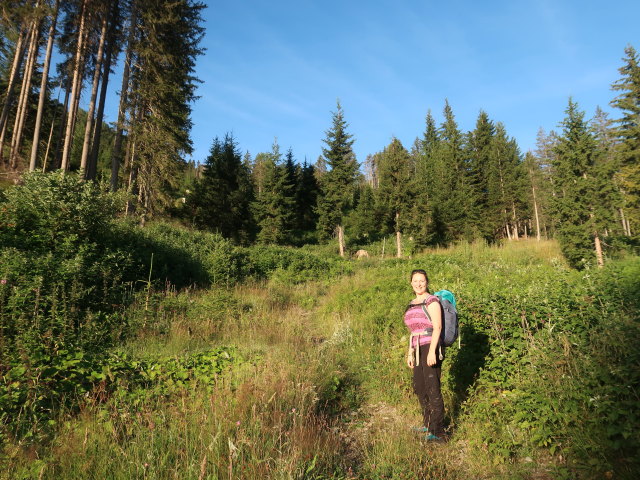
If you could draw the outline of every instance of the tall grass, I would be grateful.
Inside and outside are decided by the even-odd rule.
[[[355,262],[355,274],[299,284],[300,271],[288,283],[279,278],[202,291],[162,292],[134,303],[128,314],[137,334],[117,350],[138,361],[186,357],[221,346],[239,352],[232,364],[211,383],[189,381],[169,391],[153,389],[109,393],[106,397],[85,403],[79,415],[62,415],[52,442],[23,448],[13,443],[5,447],[0,478],[61,478],[310,479],[521,478],[633,478],[639,467],[633,452],[637,446],[623,422],[608,413],[636,418],[638,397],[632,385],[637,377],[637,297],[640,262],[632,259],[601,272],[568,270],[553,242],[522,241],[501,247],[463,245],[453,249],[428,251],[412,259]],[[457,294],[461,320],[461,344],[448,349],[443,372],[443,391],[452,441],[444,445],[425,443],[410,431],[421,419],[404,358],[408,338],[402,319],[403,305],[413,297],[407,277],[412,268],[427,268],[433,290],[448,288]]]

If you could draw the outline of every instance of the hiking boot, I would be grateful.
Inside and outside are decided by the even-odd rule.
[[[446,443],[449,439],[444,435],[437,436],[431,433],[429,433],[425,436],[425,440],[428,442],[442,443]]]

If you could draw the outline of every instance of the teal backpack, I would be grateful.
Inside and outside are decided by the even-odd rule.
[[[455,297],[453,293],[447,290],[440,290],[432,294],[438,297],[443,311],[442,320],[443,323],[441,336],[442,340],[442,344],[446,347],[453,345],[459,334],[458,316]],[[426,308],[423,305],[423,311],[431,321]]]

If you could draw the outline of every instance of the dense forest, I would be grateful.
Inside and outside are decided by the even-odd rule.
[[[314,164],[297,162],[291,147],[284,154],[276,140],[270,152],[243,155],[239,141],[228,134],[213,139],[210,154],[201,166],[184,160],[190,152],[190,112],[198,81],[193,72],[204,33],[201,15],[204,4],[188,0],[171,2],[137,0],[73,1],[37,1],[3,3],[0,52],[0,85],[3,91],[0,124],[0,158],[5,177],[17,180],[23,171],[78,171],[83,178],[108,184],[111,191],[121,190],[127,193],[126,214],[145,222],[148,218],[168,215],[199,228],[217,232],[239,244],[303,245],[337,237],[340,254],[394,235],[398,257],[402,255],[403,238],[413,248],[478,240],[490,243],[522,238],[557,238],[572,266],[602,265],[606,257],[637,245],[640,201],[638,172],[640,76],[637,51],[628,45],[611,103],[621,117],[612,120],[600,109],[588,120],[576,100],[570,98],[558,132],[539,130],[536,150],[523,153],[504,125],[482,110],[472,131],[462,132],[446,99],[440,125],[428,110],[423,135],[408,147],[395,138],[381,151],[356,160],[345,112],[338,102],[325,135],[323,153]],[[107,88],[119,88],[118,122],[110,126],[103,121]],[[112,78],[116,64],[123,65],[121,78]],[[88,110],[79,108],[83,91],[88,99]]]
[[[424,133],[409,146],[393,138],[383,150],[357,159],[347,113],[338,100],[319,139],[323,154],[311,164],[274,140],[270,150],[251,155],[231,133],[218,132],[203,163],[191,161],[191,113],[199,82],[194,70],[202,50],[204,3],[192,0],[8,0],[0,8],[0,478],[298,478],[302,479],[475,478],[637,478],[640,467],[638,424],[638,299],[640,232],[640,54],[627,45],[610,101],[616,119],[599,109],[591,119],[571,97],[556,131],[539,131],[535,150],[523,153],[503,123],[480,110],[473,131],[462,131],[446,98],[440,120],[426,105]],[[421,449],[409,432],[416,407],[402,360],[407,338],[400,316],[410,292],[406,275],[417,265],[428,269],[434,287],[454,290],[459,302],[461,340],[449,349],[442,373],[450,444]],[[104,120],[108,89],[119,92],[117,119],[112,125]],[[369,259],[352,260],[357,251]]]

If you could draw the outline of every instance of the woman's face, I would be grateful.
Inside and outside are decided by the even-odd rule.
[[[428,285],[427,280],[424,274],[420,273],[416,273],[412,276],[411,283],[412,287],[416,295],[421,295],[426,293]]]

